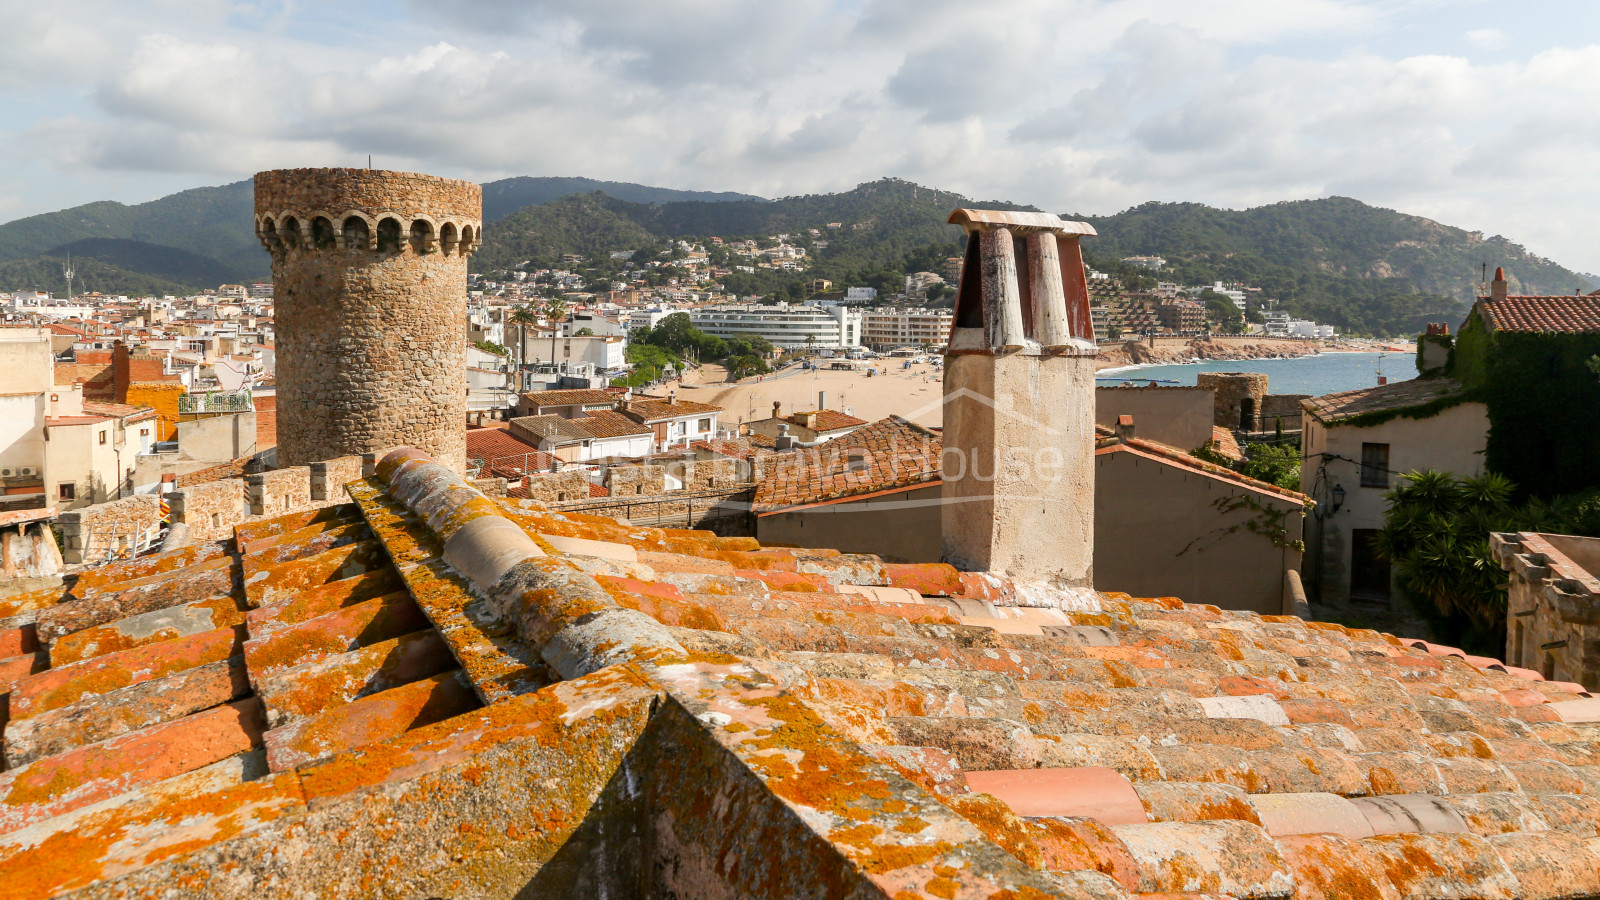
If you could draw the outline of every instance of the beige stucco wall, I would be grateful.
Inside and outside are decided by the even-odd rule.
[[[53,362],[47,331],[30,328],[0,328],[0,468],[43,467],[45,454],[44,422],[47,395],[52,390]]]
[[[1023,354],[953,353],[946,356],[944,428],[941,467],[945,487],[941,526],[943,559],[962,569],[1007,575],[1022,581],[1046,581],[1062,586],[1088,587],[1092,581],[1094,492],[1093,443],[1094,428],[1093,355],[1038,356]]]
[[[1197,448],[1212,439],[1214,393],[1210,388],[1183,386],[1124,386],[1120,387],[1095,387],[1095,424],[1115,428],[1120,415],[1133,415],[1137,437],[1188,450]]]
[[[256,412],[208,417],[179,422],[177,426],[180,458],[213,462],[225,462],[253,455],[257,451],[256,428]]]
[[[1094,583],[1097,590],[1126,592],[1135,596],[1176,596],[1188,602],[1277,614],[1282,610],[1285,571],[1300,568],[1301,553],[1241,526],[1261,515],[1250,507],[1222,513],[1217,502],[1236,496],[1249,496],[1267,508],[1291,511],[1284,521],[1290,541],[1301,539],[1303,523],[1299,503],[1291,498],[1259,493],[1203,474],[1124,451],[1096,455]]]
[[[119,420],[107,418],[93,423],[54,426],[50,428],[45,457],[45,489],[47,502],[63,510],[73,509],[117,499],[124,473],[131,475],[138,449],[137,443],[127,443]],[[59,485],[70,482],[76,486],[76,498],[70,501],[59,500]],[[106,442],[99,442],[103,433]]]
[[[1400,481],[1391,474],[1389,487],[1363,487],[1360,483],[1360,462],[1363,443],[1387,443],[1390,448],[1390,471],[1404,473],[1432,468],[1470,477],[1484,472],[1483,454],[1488,427],[1486,407],[1480,403],[1464,403],[1425,419],[1398,417],[1367,427],[1344,425],[1325,426],[1312,415],[1306,415],[1302,444],[1302,490],[1328,509],[1329,492],[1335,484],[1344,487],[1346,497],[1338,512],[1325,512],[1320,522],[1312,521],[1308,538],[1307,586],[1322,603],[1341,603],[1349,597],[1352,530],[1381,528],[1388,505],[1383,496]]]
[[[934,485],[864,499],[759,516],[756,520],[756,538],[764,544],[790,544],[805,547],[836,549],[842,552],[876,554],[891,562],[938,562],[940,552],[940,485]]]

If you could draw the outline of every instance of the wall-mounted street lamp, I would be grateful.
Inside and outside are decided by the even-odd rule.
[[[1336,512],[1341,508],[1346,496],[1346,492],[1342,485],[1336,483],[1330,491],[1330,506],[1329,510],[1330,514]]]

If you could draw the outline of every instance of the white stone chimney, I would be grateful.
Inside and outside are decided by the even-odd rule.
[[[1007,575],[1021,583],[1046,583],[1059,588],[1092,589],[1094,489],[1094,361],[1097,354],[1079,238],[1096,233],[1087,223],[1066,222],[1051,214],[960,209],[948,220],[967,229],[968,242],[945,367],[944,392],[942,555],[959,569]]]

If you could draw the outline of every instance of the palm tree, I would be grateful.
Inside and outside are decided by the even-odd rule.
[[[568,311],[567,304],[560,297],[548,298],[539,310],[549,322],[552,330],[552,365],[556,358],[556,345],[558,333],[557,324],[566,317]]]
[[[517,368],[516,389],[519,394],[523,387],[523,374],[522,369],[525,353],[525,328],[530,325],[537,325],[539,321],[539,312],[528,304],[523,304],[512,310],[507,317],[506,321],[517,326],[518,338],[517,342],[516,363]]]

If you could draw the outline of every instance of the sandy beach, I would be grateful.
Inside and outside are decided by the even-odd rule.
[[[721,405],[734,423],[770,417],[774,401],[782,404],[784,414],[817,409],[818,392],[827,391],[827,407],[873,422],[896,413],[928,427],[942,424],[941,398],[943,389],[938,370],[926,362],[903,370],[901,360],[880,360],[873,365],[881,374],[869,378],[864,371],[870,366],[863,362],[857,371],[818,369],[807,371],[796,366],[760,379],[749,379],[737,384],[720,383],[726,374],[716,365],[702,366],[698,385],[683,384],[681,397]]]
[[[727,412],[726,420],[735,424],[771,416],[773,402],[781,403],[785,414],[816,409],[819,392],[827,392],[827,407],[873,422],[893,414],[903,416],[930,428],[942,426],[942,372],[926,362],[903,368],[901,358],[858,362],[856,371],[821,369],[805,370],[795,365],[760,379],[751,378],[736,384],[725,383],[726,371],[712,363],[688,373],[684,383],[675,386],[685,398],[722,406]],[[1308,353],[1353,352],[1401,348],[1409,341],[1349,341],[1319,345],[1308,342],[1253,338],[1244,346],[1220,347],[1219,357],[1232,350],[1245,359],[1303,355]],[[1192,358],[1183,342],[1167,338],[1153,362],[1188,362]],[[1129,366],[1130,361],[1121,352],[1102,355],[1096,370]],[[876,368],[880,374],[868,378],[866,368]]]

